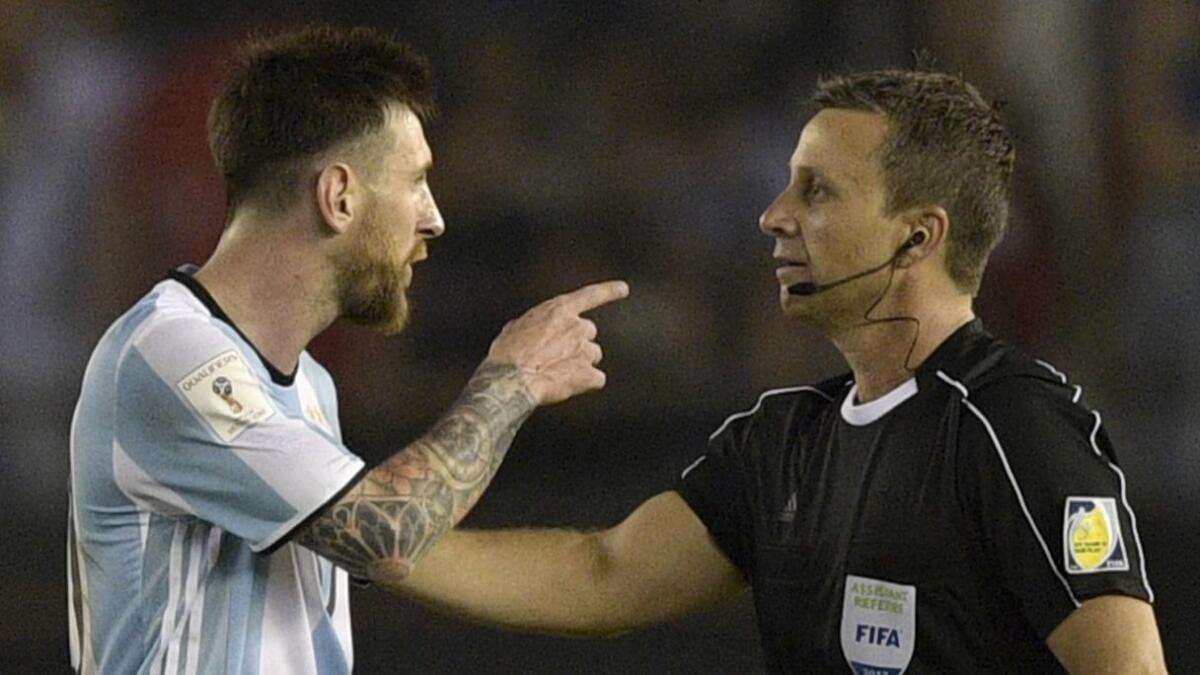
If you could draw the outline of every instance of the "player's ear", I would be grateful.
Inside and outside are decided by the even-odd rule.
[[[364,197],[363,192],[365,186],[349,165],[343,162],[333,162],[322,167],[315,182],[314,193],[315,203],[324,225],[332,233],[338,234],[343,233],[349,228],[354,219]]]

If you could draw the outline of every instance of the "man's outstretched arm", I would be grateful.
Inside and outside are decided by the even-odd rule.
[[[748,586],[742,574],[723,554],[698,518],[677,492],[665,492],[646,501],[618,526],[600,532],[584,532],[550,529],[481,531],[457,530],[448,533],[409,575],[381,579],[383,587],[465,618],[508,628],[571,635],[605,636],[676,619],[734,596]]]
[[[450,410],[427,434],[375,468],[297,536],[297,541],[362,578],[395,580],[404,577],[435,540],[465,516],[494,476],[520,426],[536,406],[558,402],[604,385],[605,375],[595,367],[603,355],[595,340],[596,326],[579,314],[625,296],[629,290],[622,281],[591,285],[539,305],[507,325],[493,343],[488,356]]]
[[[495,474],[521,424],[536,407],[515,366],[483,364],[448,413],[427,434],[367,473],[363,479],[297,537],[297,542],[317,552],[361,578],[372,577],[371,565],[378,561],[390,560],[389,574],[404,574],[432,543],[470,510]]]
[[[1158,675],[1167,673],[1160,637],[1152,606],[1142,599],[1121,595],[1105,595],[1086,600],[1055,628],[1047,639],[1047,645],[1067,671],[1073,674]]]

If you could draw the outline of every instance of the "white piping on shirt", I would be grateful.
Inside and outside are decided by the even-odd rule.
[[[709,436],[710,442],[723,432],[731,422],[744,417],[750,416],[758,412],[766,398],[774,395],[802,391],[808,391],[817,394],[829,402],[833,402],[833,399],[820,390],[810,386],[800,386],[796,387],[782,388],[765,391],[761,394],[756,404],[752,409],[731,415],[723,423],[718,429]]]
[[[1049,565],[1056,578],[1061,582],[1074,606],[1078,608],[1082,605],[1065,578],[1060,572],[1055,564],[1054,559],[1045,540],[1037,526],[1027,506],[1022,492],[1008,461],[1007,456],[989,420],[975,405],[968,400],[968,394],[965,386],[946,375],[944,371],[938,370],[937,375],[940,379],[956,388],[963,396],[961,403],[978,418],[983,425],[991,440],[1011,485],[1021,509],[1044,554]]]
[[[1092,448],[1098,458],[1105,462],[1110,469],[1116,474],[1119,480],[1121,501],[1129,516],[1131,525],[1133,538],[1138,551],[1139,561],[1139,570],[1142,577],[1142,582],[1147,592],[1149,602],[1154,603],[1154,594],[1148,582],[1148,576],[1146,572],[1145,559],[1137,528],[1137,522],[1136,517],[1127,499],[1125,476],[1119,467],[1105,459],[1098,447],[1096,439],[1102,423],[1100,414],[1095,409],[1091,412],[1095,419],[1095,425],[1089,437]]]
[[[704,461],[707,459],[708,455],[704,454],[699,457],[695,460],[687,467],[683,470],[680,477],[681,479],[686,478],[689,473]]]
[[[1138,551],[1139,559],[1139,569],[1142,583],[1147,592],[1149,601],[1153,604],[1154,594],[1149,584],[1145,564],[1145,560],[1139,534],[1137,530],[1136,516],[1127,498],[1126,481],[1123,471],[1114,463],[1108,461],[1100,451],[1096,441],[1102,422],[1099,412],[1095,410],[1088,410],[1095,420],[1095,424],[1089,438],[1094,454],[1102,461],[1117,475],[1119,481],[1121,501],[1130,519],[1133,539]],[[1061,380],[1062,384],[1068,384],[1068,379],[1066,374],[1044,360],[1036,360],[1037,363],[1048,370]],[[1082,387],[1077,384],[1073,386],[1074,392],[1071,402],[1078,403],[1082,396]]]
[[[762,406],[765,399],[770,396],[787,393],[802,391],[807,391],[817,394],[829,402],[833,402],[832,398],[820,390],[810,386],[796,386],[798,387],[779,388],[763,392],[752,409],[730,415],[709,437],[710,442],[718,436],[735,420],[752,415],[758,412]],[[709,456],[704,453],[681,472],[681,479],[685,478],[688,474],[705,460]]]

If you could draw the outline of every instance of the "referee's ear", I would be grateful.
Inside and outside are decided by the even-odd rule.
[[[897,261],[899,267],[908,267],[930,256],[941,257],[944,253],[944,245],[949,229],[949,217],[944,208],[938,205],[929,205],[915,208],[906,213],[902,219],[910,228],[909,236]]]
[[[341,162],[334,162],[322,168],[315,181],[314,194],[317,209],[326,228],[333,234],[344,234],[354,221],[357,211],[360,207],[358,192],[362,187],[356,179],[354,171],[348,164]]]

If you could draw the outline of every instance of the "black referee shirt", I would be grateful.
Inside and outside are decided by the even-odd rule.
[[[752,411],[731,417],[711,438],[707,453],[686,471],[677,489],[752,585],[765,657],[771,671],[887,673],[1062,672],[1044,642],[1052,630],[1087,598],[1116,592],[1152,601],[1133,512],[1127,498],[1124,478],[1098,415],[1081,402],[1081,390],[1050,365],[1021,357],[974,322],[956,331],[916,372],[913,379],[880,399],[859,406],[851,376],[765,393]]]

